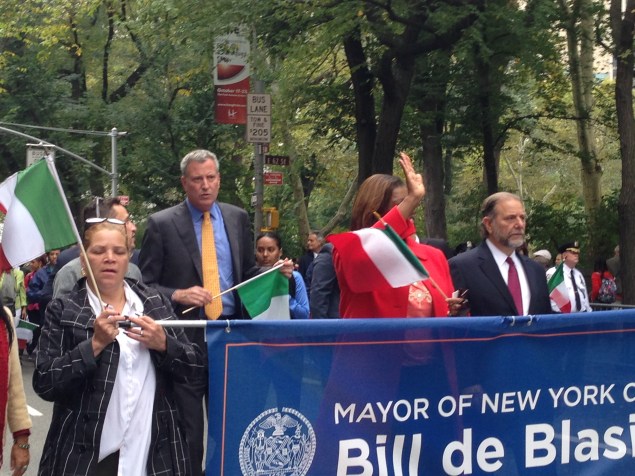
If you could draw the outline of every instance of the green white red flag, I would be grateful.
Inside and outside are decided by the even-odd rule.
[[[342,258],[342,272],[338,274],[338,278],[346,281],[348,287],[354,292],[366,292],[383,287],[399,288],[430,277],[428,272],[418,259],[392,227],[386,224],[385,229],[369,228],[329,236],[326,240],[332,243]]]
[[[15,173],[0,184],[0,212],[5,214],[0,249],[0,269],[5,270],[24,264],[52,249],[57,249],[77,242],[77,234],[69,215],[67,203],[52,159],[47,158],[39,161],[22,171]]]
[[[289,283],[287,278],[279,272],[279,266],[238,285],[237,290],[242,302],[252,319],[257,320],[286,320],[290,319],[289,297]]]
[[[548,282],[548,287],[551,301],[556,304],[561,313],[570,313],[572,308],[567,287],[564,278],[563,263],[560,263],[551,277]]]

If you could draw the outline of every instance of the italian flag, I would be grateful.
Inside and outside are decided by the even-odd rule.
[[[289,299],[289,286],[288,279],[279,272],[279,266],[246,281],[237,287],[237,291],[243,304],[251,317],[255,320],[290,320]]]
[[[50,250],[60,248],[77,242],[74,226],[70,219],[66,202],[52,159],[47,158],[39,161],[26,169],[11,176],[0,184],[0,212],[5,214],[0,250],[0,269],[5,270],[24,264]]]
[[[570,313],[572,308],[567,287],[564,280],[563,263],[560,263],[551,277],[548,282],[548,287],[550,295],[550,299],[554,302],[562,313]]]
[[[20,318],[18,318],[18,322],[16,326],[16,334],[17,338],[29,342],[33,339],[33,331],[40,327],[36,324],[31,322]]]
[[[421,280],[427,279],[429,275],[426,269],[393,228],[386,224],[385,229],[369,228],[329,236],[327,240],[333,244],[341,258],[342,272],[338,274],[338,279],[343,279],[351,290],[358,293],[367,292],[384,287],[396,288],[405,286]]]

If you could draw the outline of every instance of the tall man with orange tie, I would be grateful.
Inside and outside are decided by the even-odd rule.
[[[257,274],[260,270],[255,264],[252,230],[248,213],[239,207],[217,201],[221,181],[218,158],[208,150],[193,150],[181,160],[181,182],[187,199],[180,204],[149,216],[138,263],[145,283],[157,289],[171,299],[177,315],[183,319],[240,319],[244,316],[236,292],[229,292],[216,299],[212,297]],[[200,381],[175,386],[178,407],[189,448],[193,470],[191,474],[198,476],[202,474],[204,430],[204,400],[207,390],[207,368]],[[206,351],[204,328],[187,328],[185,332],[190,340]],[[289,259],[288,272],[290,277],[293,266]],[[195,305],[194,310],[181,314]]]
[[[468,290],[466,296],[471,315],[476,316],[547,314],[551,313],[551,309],[545,273],[542,266],[517,251],[525,243],[526,212],[523,203],[518,196],[507,192],[498,192],[486,198],[481,206],[481,234],[484,240],[480,245],[449,260],[450,271],[455,288]]]

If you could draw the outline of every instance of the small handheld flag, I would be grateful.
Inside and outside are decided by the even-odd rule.
[[[278,271],[266,273],[258,276],[250,282],[239,287],[237,291],[243,304],[251,317],[255,320],[286,320],[290,319],[289,299],[289,286],[288,279]]]
[[[572,308],[567,287],[564,280],[563,263],[560,263],[551,277],[548,282],[549,295],[552,302],[555,303],[561,313],[570,313]]]

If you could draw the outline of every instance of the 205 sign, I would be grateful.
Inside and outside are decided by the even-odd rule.
[[[248,143],[269,143],[271,140],[271,120],[270,116],[256,116],[248,115],[247,118],[246,139]]]

